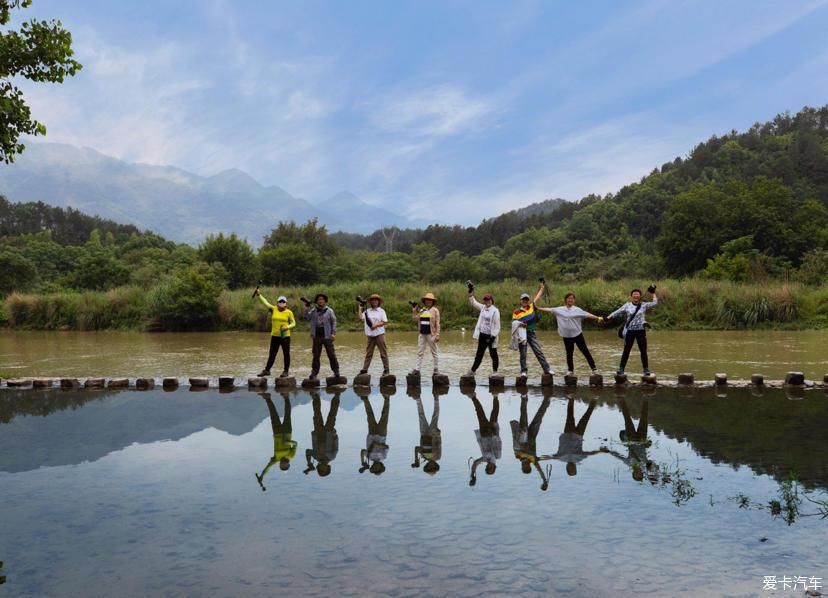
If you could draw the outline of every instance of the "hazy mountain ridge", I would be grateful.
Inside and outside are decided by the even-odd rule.
[[[341,192],[317,205],[293,196],[279,186],[264,186],[248,174],[238,169],[229,169],[208,177],[203,177],[175,167],[123,162],[89,148],[80,148],[64,144],[32,143],[14,164],[0,168],[0,192],[13,202],[41,201],[49,205],[75,208],[87,213],[148,229],[174,241],[197,243],[210,233],[235,233],[256,245],[281,220],[305,221],[315,217],[330,230],[369,233],[383,226],[413,227],[427,224],[366,203],[351,193]]]

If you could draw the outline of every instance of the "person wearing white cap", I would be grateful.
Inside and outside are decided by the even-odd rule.
[[[265,306],[271,311],[272,331],[268,359],[265,367],[259,376],[270,376],[270,371],[280,348],[283,350],[284,364],[284,369],[280,377],[285,377],[289,376],[290,362],[290,330],[296,326],[296,322],[293,312],[287,308],[287,297],[279,296],[275,306],[269,303],[257,287],[254,293]]]

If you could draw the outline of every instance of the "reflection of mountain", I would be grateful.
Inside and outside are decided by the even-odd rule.
[[[826,456],[826,431],[828,427],[828,414],[824,396],[812,391],[801,401],[788,401],[783,391],[766,390],[761,397],[752,396],[749,389],[727,389],[727,398],[717,398],[710,389],[695,389],[692,397],[681,396],[678,391],[664,389],[650,399],[649,421],[652,428],[692,447],[695,452],[715,463],[724,463],[736,468],[747,466],[757,473],[769,475],[780,481],[787,480],[793,471],[805,487],[828,489],[828,460]],[[640,412],[642,394],[631,390],[625,398],[633,414]],[[606,391],[598,401],[612,406],[615,402]],[[588,394],[579,392],[580,400],[588,400]],[[623,422],[619,413],[619,430]]]
[[[215,389],[203,392],[123,391],[4,391],[0,396],[0,421],[11,421],[0,425],[0,471],[14,472],[25,471],[45,466],[58,466],[97,460],[134,443],[150,443],[162,440],[177,440],[210,427],[235,435],[246,434],[269,415],[263,400],[256,393],[242,392],[222,395]],[[293,405],[307,404],[310,399],[306,393],[293,394]],[[281,412],[281,400],[275,403]]]

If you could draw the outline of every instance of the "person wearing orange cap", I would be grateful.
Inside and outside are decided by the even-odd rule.
[[[419,376],[426,348],[430,350],[433,360],[433,371],[435,375],[439,373],[437,344],[440,339],[440,313],[436,306],[437,301],[435,296],[429,292],[424,295],[421,300],[423,308],[416,304],[412,304],[412,317],[417,322],[419,327],[417,361],[416,367],[411,373]]]
[[[364,323],[364,331],[367,338],[366,352],[362,370],[358,373],[367,374],[371,363],[375,348],[378,348],[383,366],[383,376],[390,373],[388,354],[385,338],[385,326],[388,322],[387,314],[381,306],[383,301],[380,295],[375,293],[369,296],[367,300],[369,307],[365,310],[362,300],[358,298],[358,316]]]

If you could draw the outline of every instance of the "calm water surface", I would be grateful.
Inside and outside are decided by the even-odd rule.
[[[352,388],[340,392],[261,394],[246,391],[0,391],[0,559],[7,579],[0,596],[259,595],[392,595],[763,596],[764,575],[827,577],[828,520],[818,517],[828,498],[827,436],[828,396],[822,391],[808,392],[803,400],[789,401],[783,392],[732,390],[718,397],[711,388],[684,393],[662,388],[653,393],[578,390],[575,395],[506,392],[497,395],[499,435],[503,447],[492,476],[479,466],[472,486],[470,464],[481,456],[478,433],[487,447],[493,443],[471,397],[452,387],[439,397],[431,392],[357,395]],[[369,406],[377,420],[387,404],[385,472],[360,471],[369,427]],[[274,422],[281,445],[290,401],[291,439],[299,443],[286,471],[276,463],[258,480],[274,457]],[[329,455],[330,475],[322,477],[305,460],[315,432],[318,446],[312,457]],[[484,388],[475,395],[488,422],[496,399]],[[540,459],[525,475],[514,448]],[[522,408],[535,439],[520,428]]]
[[[245,375],[258,373],[266,359],[268,335],[264,333],[170,333],[155,334],[132,332],[36,332],[0,331],[0,371],[15,376],[216,376],[224,374]],[[711,379],[716,372],[725,372],[732,378],[748,378],[753,373],[763,373],[769,379],[781,379],[788,370],[804,371],[809,378],[819,380],[828,372],[828,330],[787,332],[774,331],[706,332],[654,331],[648,336],[651,367],[656,374],[669,377],[688,371],[696,374],[697,379]],[[441,369],[455,377],[465,372],[471,365],[476,347],[471,332],[447,332],[441,339]],[[601,371],[608,375],[617,367],[622,346],[614,331],[591,331],[586,333],[588,343]],[[401,374],[415,367],[416,332],[392,332],[387,335],[393,372]],[[337,338],[337,350],[344,374],[350,378],[361,368],[366,338],[360,333],[342,332]],[[308,375],[311,360],[309,339],[303,330],[292,337],[293,371],[298,377]],[[556,372],[565,371],[565,358],[561,338],[554,332],[539,333],[547,356]],[[509,350],[504,337],[500,349],[503,373],[511,376],[519,374],[517,353]],[[576,350],[576,370],[582,375],[588,374],[585,362]],[[634,350],[627,371],[640,372],[640,362]],[[541,371],[530,355],[530,377],[538,377]],[[487,357],[479,373],[488,375],[490,364]],[[374,375],[380,372],[379,356],[375,354]],[[327,372],[327,363],[323,356],[323,373]],[[281,356],[274,369],[281,368]]]

